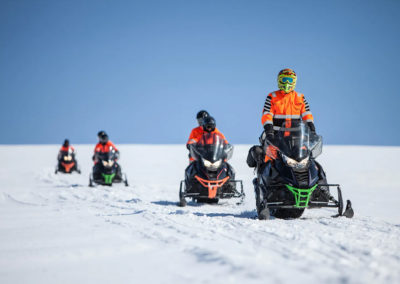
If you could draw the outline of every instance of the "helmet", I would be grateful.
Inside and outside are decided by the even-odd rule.
[[[109,139],[108,140],[108,136],[105,131],[99,131],[97,135],[99,139],[99,141],[101,144],[105,144],[107,143]]]
[[[214,118],[210,116],[206,116],[208,117],[204,118],[203,127],[204,130],[208,132],[211,132],[215,130],[216,126],[216,122]]]
[[[68,147],[69,145],[69,140],[67,139],[65,139],[63,145],[64,147]]]
[[[286,93],[288,93],[294,90],[296,85],[297,77],[296,73],[291,69],[284,69],[280,71],[278,75],[278,88]]]
[[[202,126],[204,121],[204,117],[205,118],[210,116],[208,112],[204,110],[202,110],[198,112],[196,118],[198,122],[199,126]]]

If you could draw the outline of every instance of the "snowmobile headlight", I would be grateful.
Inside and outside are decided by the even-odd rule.
[[[67,161],[71,161],[72,160],[72,156],[64,156],[64,160]]]
[[[306,167],[308,163],[309,159],[309,157],[307,157],[299,162],[284,155],[283,156],[283,157],[288,166],[295,168],[301,169],[302,168]]]
[[[112,160],[107,161],[103,160],[103,162],[102,160],[103,166],[108,167],[112,167],[112,166],[114,163],[114,161]]]
[[[298,166],[299,168],[303,168],[307,166],[309,159],[309,157],[304,158],[306,159],[301,160],[298,164]]]
[[[202,160],[205,167],[211,170],[216,170],[221,166],[222,160],[222,159],[219,160],[213,163],[203,158]]]

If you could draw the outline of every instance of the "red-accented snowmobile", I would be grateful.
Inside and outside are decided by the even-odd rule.
[[[191,157],[196,159],[185,169],[185,180],[181,181],[179,193],[179,206],[187,206],[186,198],[191,198],[197,202],[212,203],[218,203],[219,199],[230,198],[240,198],[241,203],[245,196],[243,189],[243,184],[241,180],[235,180],[235,174],[233,168],[226,161],[231,158],[233,151],[233,147],[229,144],[224,144],[224,140],[218,133],[211,133],[209,137],[203,141],[207,142],[190,145]],[[240,190],[236,189],[239,184]]]
[[[58,163],[56,167],[55,173],[57,174],[58,172],[71,174],[74,170],[80,174],[81,172],[76,159],[75,158],[75,154],[71,151],[60,151],[58,158]]]

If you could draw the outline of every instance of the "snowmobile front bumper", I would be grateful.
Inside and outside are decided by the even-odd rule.
[[[338,208],[338,213],[332,217],[344,216],[351,219],[354,215],[354,210],[353,212],[351,201],[347,199],[346,208],[344,209],[343,203],[342,192],[339,184],[318,184],[313,187],[309,189],[304,189],[304,192],[300,192],[303,191],[289,186],[286,187],[292,192],[295,198],[295,204],[285,204],[285,202],[266,202],[265,205],[270,209],[297,209],[306,208],[310,209],[315,208],[321,208],[325,207]],[[317,186],[324,187],[336,187],[337,191],[338,201],[331,196],[328,202],[312,200],[310,198],[311,194]],[[271,185],[271,187],[282,187],[279,185]],[[307,194],[304,193],[308,190]]]
[[[245,197],[242,180],[229,180],[229,176],[228,178],[222,180],[210,181],[202,179],[196,176],[196,180],[198,181],[197,186],[192,187],[189,193],[186,187],[185,180],[180,181],[180,186],[179,195],[181,207],[186,205],[185,198],[202,199],[216,200],[220,199],[237,198],[241,199],[238,205],[242,203]],[[241,190],[236,190],[237,186],[239,186]],[[235,186],[228,186],[233,184]]]

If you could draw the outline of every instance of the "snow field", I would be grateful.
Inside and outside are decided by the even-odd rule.
[[[285,283],[289,282],[360,283],[400,283],[400,227],[399,196],[400,184],[397,178],[397,162],[400,157],[400,147],[386,147],[327,146],[319,160],[327,173],[329,183],[341,183],[344,197],[352,200],[355,213],[354,219],[329,217],[336,213],[333,209],[307,210],[301,219],[257,221],[252,183],[253,172],[245,163],[249,145],[237,145],[231,162],[237,173],[237,178],[243,180],[246,197],[244,204],[236,206],[234,200],[224,201],[217,205],[200,205],[190,202],[186,208],[177,207],[179,183],[187,165],[187,151],[183,145],[120,145],[122,170],[127,173],[130,187],[122,186],[88,188],[88,184],[93,146],[77,144],[78,158],[83,175],[74,174],[70,175],[54,174],[58,146],[44,145],[40,146],[0,146],[0,153],[5,163],[0,169],[0,283],[188,283]]]

